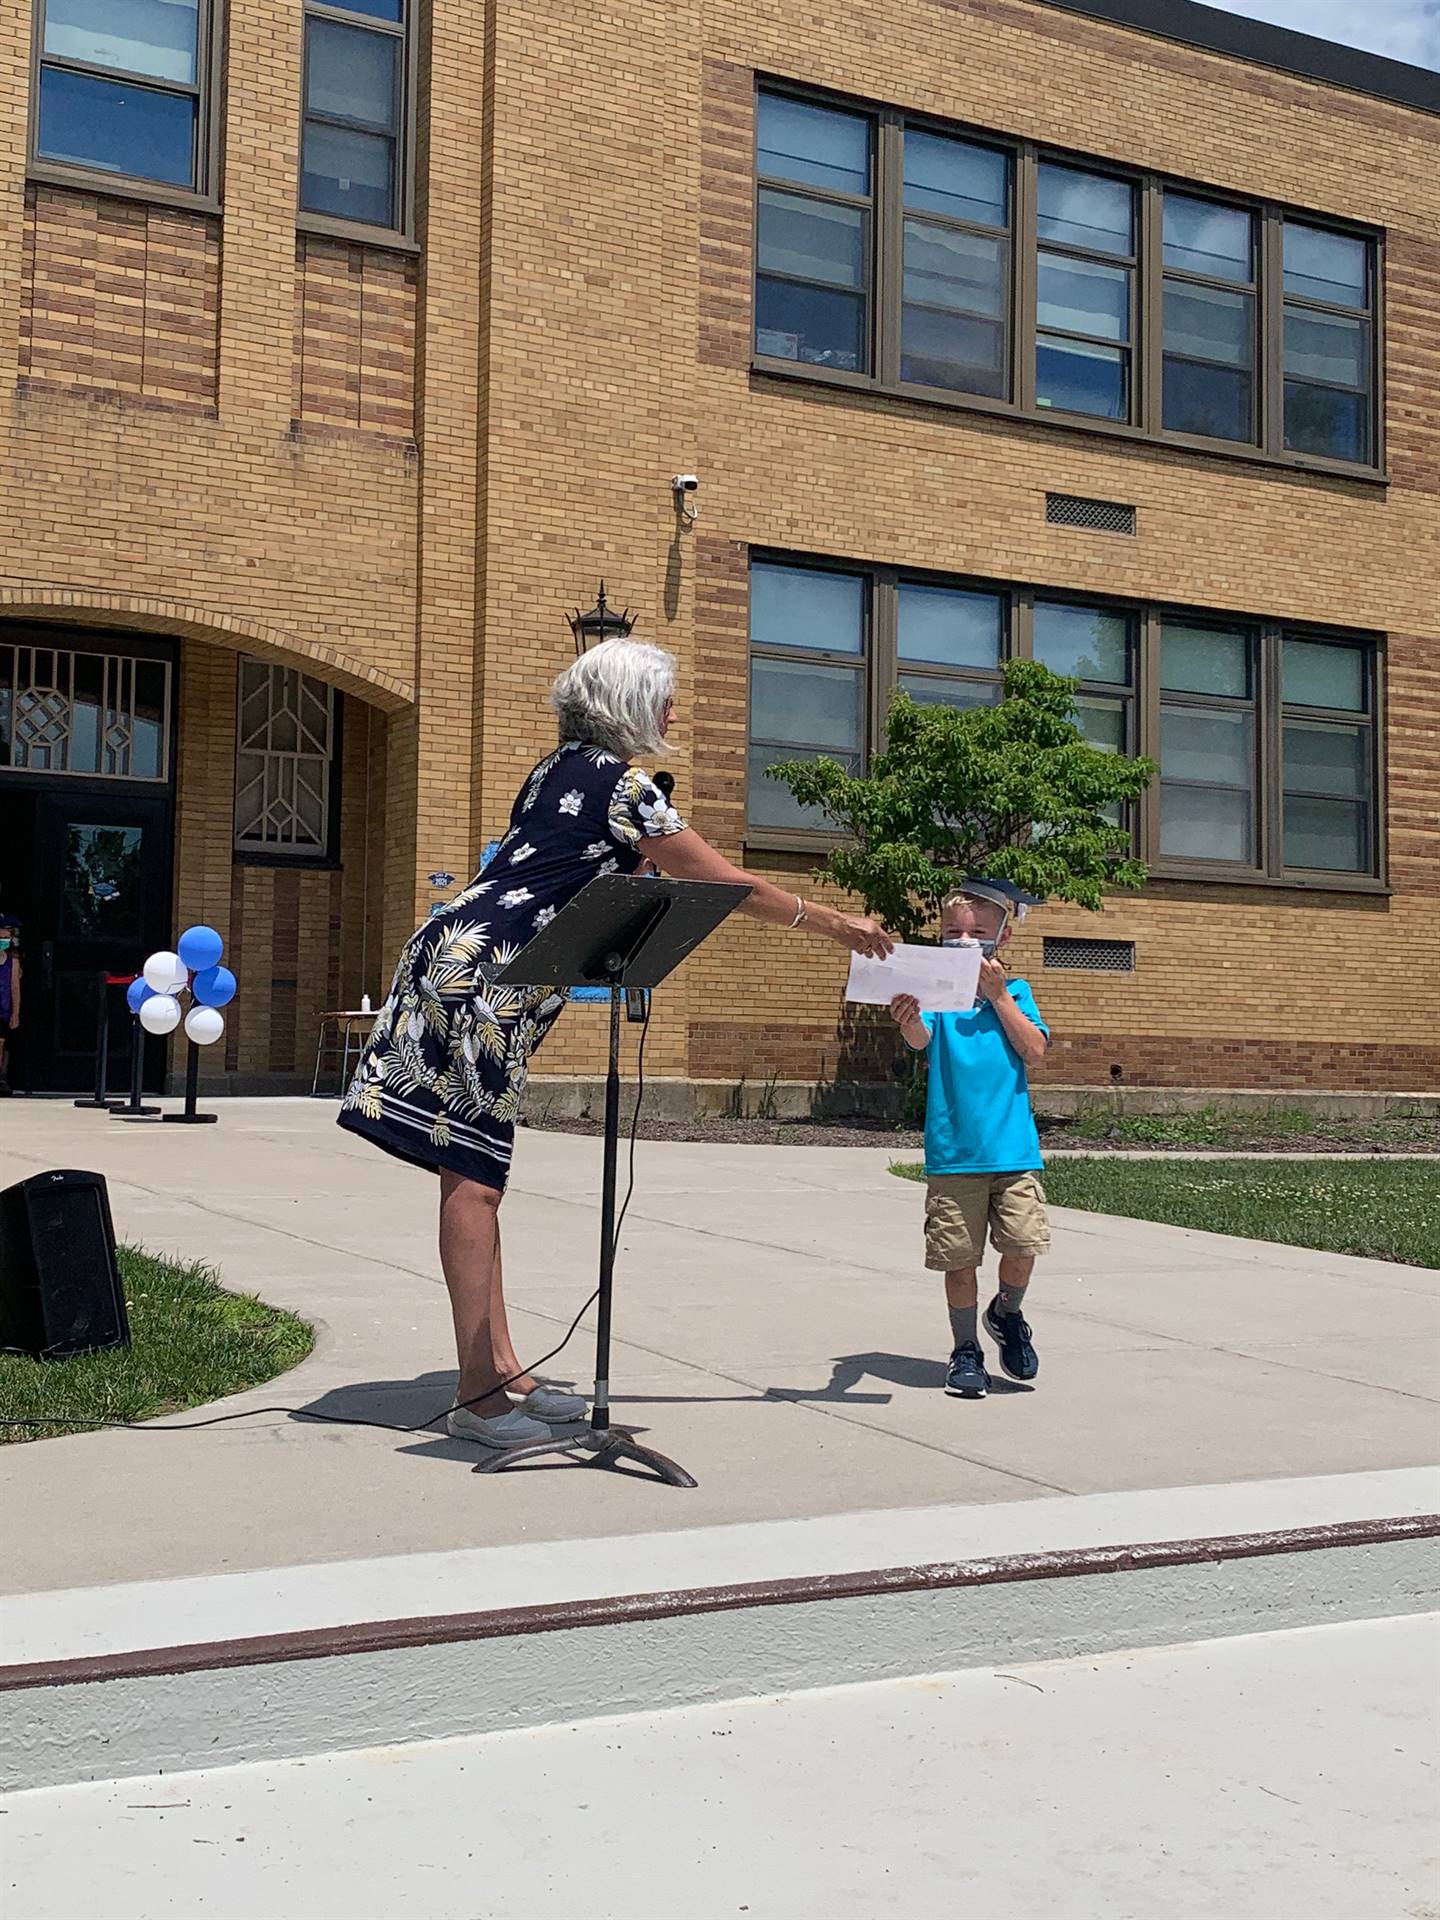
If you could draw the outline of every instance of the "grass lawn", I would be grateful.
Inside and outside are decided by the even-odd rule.
[[[1296,1161],[1258,1160],[1126,1160],[1097,1156],[1051,1162],[1043,1176],[1047,1198],[1056,1205],[1440,1269],[1440,1163],[1413,1159]],[[906,1178],[923,1179],[920,1163],[896,1162],[891,1170]]]
[[[119,1257],[132,1336],[130,1349],[45,1361],[0,1354],[0,1417],[8,1420],[73,1419],[79,1428],[108,1420],[142,1420],[200,1405],[270,1379],[294,1366],[310,1352],[314,1329],[293,1314],[221,1288],[212,1273],[202,1266],[179,1266],[138,1251],[121,1248]],[[24,1425],[0,1427],[0,1443],[44,1438],[65,1432],[66,1428]]]

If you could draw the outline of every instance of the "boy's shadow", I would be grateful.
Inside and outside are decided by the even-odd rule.
[[[855,1405],[888,1405],[895,1396],[889,1392],[856,1392],[860,1382],[866,1378],[889,1382],[898,1387],[931,1390],[943,1389],[948,1365],[944,1360],[873,1351],[838,1357],[832,1361],[831,1379],[822,1389],[769,1387],[770,1396],[780,1400]],[[991,1392],[997,1394],[1027,1394],[1035,1391],[1031,1385],[1014,1382],[991,1372]]]

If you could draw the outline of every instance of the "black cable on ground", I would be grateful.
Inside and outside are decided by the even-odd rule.
[[[404,1425],[361,1417],[325,1413],[314,1409],[274,1406],[248,1409],[192,1421],[163,1422],[41,1417],[27,1418],[0,1418],[0,1427],[52,1427],[87,1431],[122,1430],[145,1433],[176,1433],[191,1432],[243,1420],[272,1415],[380,1430],[408,1437],[423,1432],[452,1413],[489,1397],[489,1393],[453,1404],[416,1425]],[[650,1026],[651,1004],[648,994],[637,1055],[636,1096],[629,1136],[628,1187],[614,1228],[613,1251],[618,1254],[620,1233],[636,1186],[636,1149],[644,1092],[644,1054]],[[568,1345],[583,1318],[598,1297],[598,1286],[582,1304],[561,1342],[549,1352],[500,1383],[491,1391],[501,1391],[558,1356]]]

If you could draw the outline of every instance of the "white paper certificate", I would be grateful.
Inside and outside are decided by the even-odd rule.
[[[852,954],[845,998],[848,1002],[887,1005],[899,993],[915,996],[922,1012],[969,1011],[975,1001],[982,955],[980,946],[944,947],[898,944],[888,958],[874,959]]]

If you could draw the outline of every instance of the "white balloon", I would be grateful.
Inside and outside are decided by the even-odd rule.
[[[161,950],[151,955],[143,964],[143,979],[156,995],[169,995],[186,982],[187,975],[176,953],[169,950]]]
[[[201,1046],[211,1045],[223,1036],[225,1023],[219,1010],[202,1005],[192,1008],[185,1019],[185,1032],[188,1039]]]
[[[170,1034],[181,1022],[181,1009],[177,1000],[166,994],[156,994],[142,1003],[139,1018],[146,1031],[155,1035]]]

